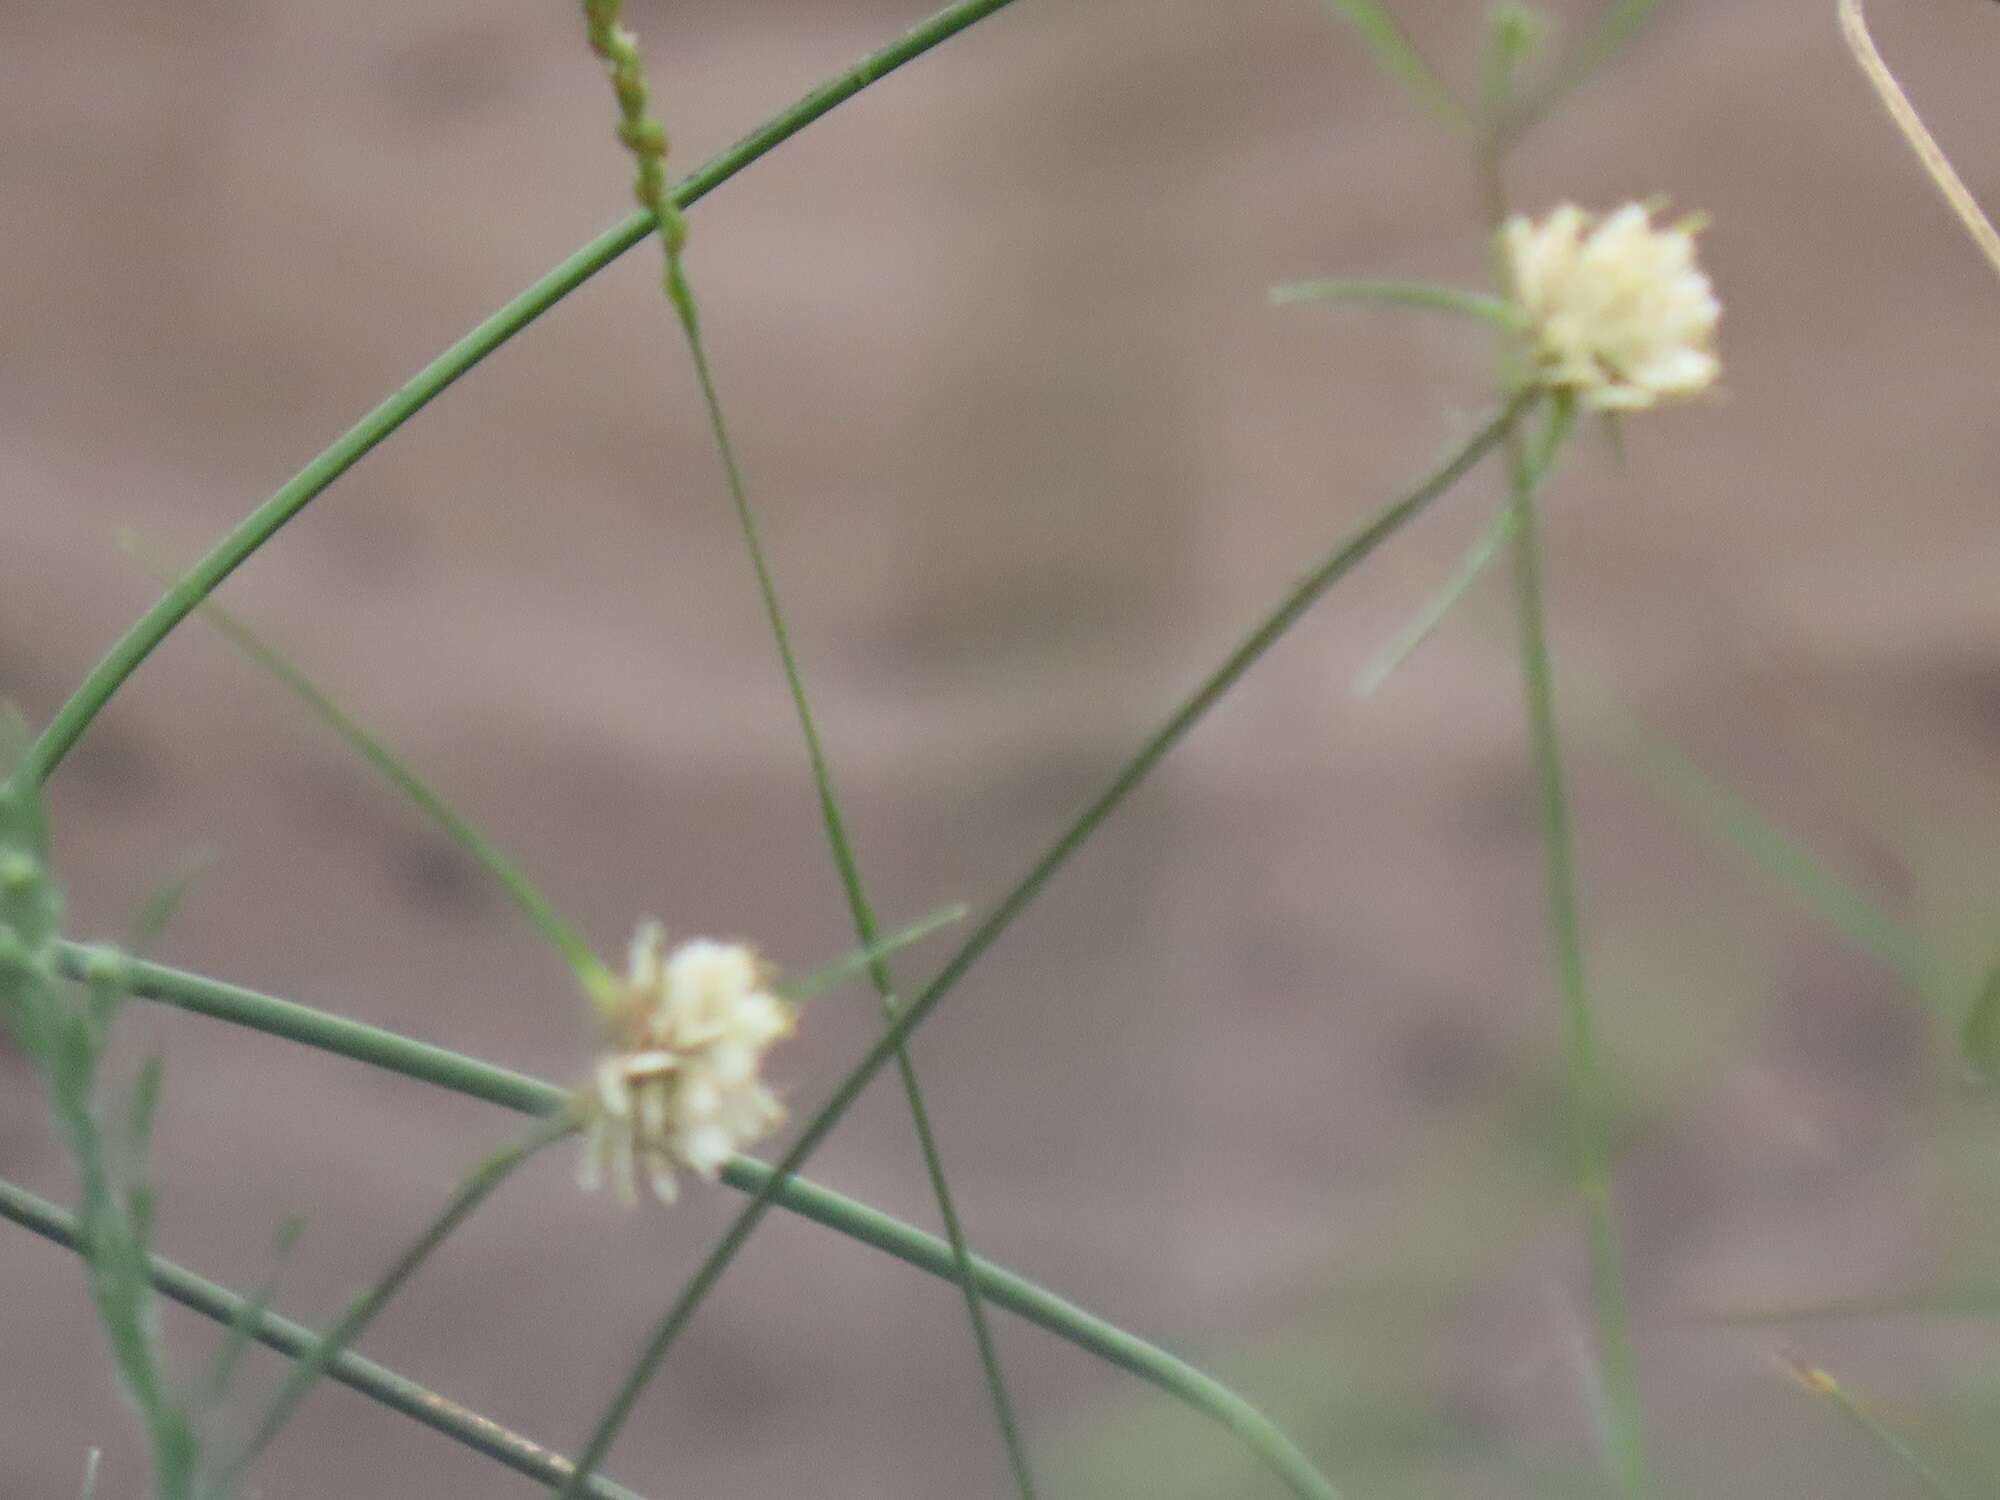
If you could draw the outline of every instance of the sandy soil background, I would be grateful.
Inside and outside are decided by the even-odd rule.
[[[1630,1106],[1619,1166],[1648,1399],[1676,1492],[1880,1497],[1899,1479],[1773,1369],[1789,1339],[1944,1448],[1997,1421],[1991,1325],[1918,1319],[1716,1330],[1689,1315],[1962,1282],[1999,1253],[2000,1124],[1940,1044],[1949,1021],[1744,874],[1605,751],[1601,707],[1636,709],[1964,964],[1990,956],[2000,736],[2000,291],[1888,130],[1837,41],[1830,4],[1682,0],[1522,151],[1514,191],[1524,207],[1664,193],[1715,218],[1704,248],[1728,303],[1726,398],[1630,427],[1624,467],[1590,439],[1551,501],[1553,621],[1571,694],[1593,959]],[[1461,155],[1305,0],[1026,0],[852,103],[697,208],[690,267],[878,908],[893,920],[995,896],[1308,558],[1426,465],[1478,409],[1488,353],[1475,332],[1411,318],[1268,308],[1268,285],[1316,273],[1476,279],[1483,254]],[[968,1225],[981,1250],[1241,1380],[1355,1494],[1545,1495],[1590,1469],[1578,1224],[1562,1195],[1556,1022],[1505,588],[1492,585],[1372,701],[1348,680],[1452,562],[1494,496],[1486,474],[1339,590],[1169,762],[923,1032],[918,1054]],[[0,6],[0,692],[43,719],[150,595],[114,528],[190,557],[461,330],[625,210],[624,168],[572,6],[516,0],[113,4]],[[849,941],[789,712],[648,247],[510,344],[317,502],[226,593],[478,817],[608,950],[647,912],[809,966]],[[485,881],[207,631],[188,628],[145,667],[51,783],[59,853],[80,932],[111,934],[194,849],[213,853],[163,957],[560,1078],[589,1055],[582,1002]],[[1007,1484],[952,1289],[778,1215],[698,1320],[621,1444],[612,1471],[654,1497],[1003,1495]],[[239,1286],[260,1281],[282,1216],[311,1217],[280,1305],[322,1319],[404,1239],[464,1165],[514,1127],[489,1108],[194,1019],[135,1016],[170,1061],[160,1149],[162,1250]],[[636,1215],[578,1195],[551,1158],[464,1233],[365,1348],[543,1441],[576,1444],[653,1315],[738,1201],[725,1191]],[[139,1495],[139,1461],[71,1260],[11,1229],[0,1241],[0,1494],[72,1495],[87,1445],[108,1449],[101,1495]],[[1051,1495],[1265,1495],[1277,1487],[1195,1418],[1036,1331],[1002,1322],[1003,1352]],[[914,18],[908,4],[633,5],[684,167]],[[269,1458],[265,1493],[296,1498],[527,1492],[523,1483],[339,1389],[324,1391]],[[1877,33],[1979,193],[2000,203],[2000,8],[1878,0]],[[878,1084],[811,1175],[927,1225],[934,1220],[898,1093]],[[0,1056],[0,1171],[58,1197],[70,1190],[27,1068]],[[779,1072],[801,1109],[828,1089],[876,1025],[860,992],[820,1006]],[[1400,7],[1454,78],[1476,69],[1476,5]],[[190,1365],[209,1335],[172,1319]]]

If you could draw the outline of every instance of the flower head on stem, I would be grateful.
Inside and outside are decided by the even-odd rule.
[[[644,1168],[656,1195],[665,1203],[677,1197],[677,1172],[684,1167],[711,1182],[736,1151],[776,1129],[785,1116],[781,1103],[759,1076],[763,1052],[794,1029],[793,1009],[769,988],[771,973],[748,946],[694,938],[667,952],[664,930],[648,921],[634,935],[624,986],[604,1012],[607,1044],[582,1099],[590,1130],[578,1177],[585,1189],[596,1188],[608,1171],[622,1199],[636,1202],[636,1172]]]
[[[1656,228],[1650,206],[1632,202],[1602,217],[1565,203],[1538,222],[1516,214],[1500,230],[1501,251],[1530,350],[1533,381],[1551,390],[1572,394],[1586,407],[1608,412],[1634,411],[1692,397],[1712,386],[1721,369],[1713,344],[1721,305],[1694,255],[1699,218]]]

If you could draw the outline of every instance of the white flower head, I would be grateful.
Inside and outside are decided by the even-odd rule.
[[[676,1172],[684,1167],[711,1182],[736,1151],[769,1133],[784,1120],[783,1106],[758,1075],[764,1051],[794,1028],[792,1008],[769,989],[770,973],[749,947],[694,938],[667,952],[664,930],[648,921],[635,932],[623,992],[607,1013],[607,1048],[599,1057],[585,1103],[590,1129],[578,1179],[589,1190],[609,1174],[622,1199],[636,1201],[635,1174],[644,1169],[658,1198],[669,1203],[677,1196]]]
[[[1650,205],[1631,203],[1600,217],[1565,203],[1539,222],[1515,215],[1501,230],[1501,245],[1532,354],[1536,382],[1552,390],[1571,393],[1587,407],[1610,412],[1639,410],[1697,395],[1714,383],[1721,369],[1713,344],[1721,307],[1710,282],[1694,258],[1698,218],[1655,228]]]

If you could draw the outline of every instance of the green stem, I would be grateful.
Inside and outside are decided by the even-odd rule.
[[[127,678],[187,615],[265,542],[360,459],[482,359],[654,230],[654,217],[642,211],[605,231],[459,340],[349,430],[242,521],[125,633],[56,713],[21,762],[20,773],[37,782],[45,781]],[[960,0],[831,78],[693,172],[672,188],[672,200],[679,209],[688,207],[801,130],[896,69],[1008,4],[1013,0]]]
[[[1936,992],[1921,938],[1779,828],[1749,800],[1709,774],[1690,757],[1632,716],[1620,715],[1609,720],[1613,740],[1626,762],[1716,842],[1728,845],[1800,903],[1804,909],[1884,965],[1920,996]]]
[[[1443,584],[1429,597],[1402,630],[1369,662],[1353,683],[1353,692],[1358,697],[1370,697],[1442,624],[1507,543],[1516,528],[1513,508],[1503,504],[1463,555]]]
[[[575,1119],[565,1112],[539,1123],[526,1136],[488,1157],[459,1184],[445,1206],[399,1256],[386,1273],[354,1299],[336,1323],[298,1357],[255,1430],[236,1455],[221,1465],[217,1487],[222,1494],[234,1493],[244,1473],[279,1432],[334,1358],[351,1346],[441,1244],[522,1166],[542,1149],[574,1131]]]
[[[76,978],[117,963],[119,984],[131,994],[351,1059],[532,1116],[554,1116],[569,1104],[571,1093],[550,1083],[373,1026],[199,975],[60,940],[54,954],[59,972]],[[1308,1497],[1328,1493],[1309,1484],[1310,1466],[1273,1423],[1235,1392],[1178,1357],[1096,1316],[1018,1274],[974,1256],[973,1273],[984,1299],[1146,1381],[1218,1421]],[[722,1170],[721,1180],[738,1192],[771,1194],[776,1205],[878,1250],[943,1281],[956,1279],[956,1260],[948,1244],[882,1212],[794,1175],[781,1178],[764,1162],[740,1155]],[[457,1430],[432,1417],[428,1393],[398,1394],[397,1378],[373,1379],[379,1367],[345,1353],[329,1366],[332,1376],[449,1434]],[[163,1293],[204,1311],[226,1298],[226,1318],[244,1317],[243,1300],[214,1288],[206,1306],[163,1282]],[[0,1191],[0,1212],[45,1234],[50,1220],[14,1211]],[[256,1336],[287,1353],[301,1352],[315,1336],[298,1329],[293,1344],[276,1343],[262,1326]],[[558,1471],[521,1470],[552,1483],[569,1477],[567,1466]]]
[[[256,1323],[273,1307],[281,1275],[308,1223],[302,1216],[293,1215],[283,1221],[274,1239],[275,1265],[264,1281],[244,1303],[243,1316],[233,1321],[209,1359],[207,1371],[199,1386],[198,1404],[201,1409],[212,1411],[226,1399],[242,1360],[254,1337]]]
[[[1270,290],[1269,300],[1275,305],[1369,303],[1469,317],[1510,332],[1519,331],[1519,313],[1509,304],[1493,296],[1447,286],[1416,283],[1336,279],[1323,279],[1277,285]]]
[[[1562,99],[1587,80],[1596,70],[1625,45],[1650,16],[1658,0],[1610,0],[1579,44],[1564,58],[1547,82],[1499,120],[1496,135],[1509,145],[1538,124]]]
[[[360,1355],[348,1351],[334,1355],[327,1367],[328,1376],[353,1390],[547,1486],[564,1481],[571,1472],[570,1462],[549,1450]],[[258,1342],[288,1358],[299,1359],[319,1343],[319,1336],[307,1327],[261,1308],[227,1289],[155,1254],[148,1258],[149,1279],[161,1295],[227,1328],[243,1325]],[[0,1216],[71,1252],[82,1253],[77,1221],[54,1205],[13,1184],[0,1179]],[[596,1476],[588,1488],[593,1500],[641,1500],[635,1493],[607,1479]]]
[[[601,1007],[613,1003],[623,986],[512,859],[386,745],[245,622],[210,598],[198,605],[198,613],[306,705],[313,715],[435,822],[462,851],[500,884],[519,910],[568,963],[588,995]],[[778,993],[795,1004],[838,984],[890,953],[966,916],[966,908],[955,903],[849,954],[778,986]]]
[[[1355,695],[1369,697],[1441,624],[1513,536],[1517,519],[1512,505],[1503,502],[1439,590],[1430,597],[1401,633],[1394,638],[1354,681]],[[1539,489],[1569,428],[1572,407],[1568,401],[1556,398],[1532,460],[1533,481]]]
[[[1546,636],[1533,470],[1516,434],[1509,434],[1507,454],[1515,526],[1514,547],[1520,651],[1545,850],[1549,922],[1563,1008],[1574,1172],[1586,1212],[1592,1306],[1604,1392],[1607,1444],[1622,1490],[1635,1500],[1650,1493],[1635,1362],[1630,1333],[1619,1234],[1609,1180],[1605,1093],[1583,963],[1571,819],[1555,715],[1551,660]]]
[[[1515,397],[1412,491],[1335,548],[1280,603],[1155,731],[1105,788],[1006,895],[919,996],[843,1080],[780,1161],[768,1183],[754,1195],[663,1317],[579,1458],[579,1475],[587,1475],[603,1457],[677,1336],[766,1213],[779,1188],[817,1148],[896,1049],[1033,900],[1067,860],[1201,718],[1324,592],[1463,476],[1513,427],[1532,397]],[[1324,1498],[1337,1493],[1309,1464],[1299,1469],[1266,1454],[1302,1495]]]
[[[1329,12],[1352,26],[1378,65],[1401,85],[1411,98],[1455,132],[1469,134],[1475,123],[1416,46],[1379,0],[1322,0]]]
[[[786,977],[776,987],[775,993],[795,1005],[799,1005],[867,970],[883,958],[946,927],[964,921],[970,909],[961,903],[951,903],[914,923],[909,924],[870,944],[804,973]]]
[[[600,1006],[608,1005],[621,986],[584,940],[518,867],[486,836],[360,722],[245,622],[211,599],[202,601],[197,610],[208,623],[306,706],[315,717],[431,819],[464,854],[492,875],[525,917],[572,968],[582,986]],[[157,575],[170,581],[174,575],[129,534],[121,540]]]
[[[826,834],[858,942],[864,951],[877,948],[880,933],[848,834],[830,766],[803,681],[773,575],[715,385],[691,292],[676,261],[670,263],[670,282],[680,290],[674,299],[727,480],[727,486],[805,745]],[[947,1178],[916,1069],[907,1047],[897,1046],[896,1065],[929,1182],[952,1255],[976,1351],[1017,1491],[1026,1500],[1035,1500],[1036,1491],[1026,1451],[973,1270],[972,1255]],[[878,955],[867,964],[882,1006],[885,1025],[894,1023],[898,1007],[887,959]]]

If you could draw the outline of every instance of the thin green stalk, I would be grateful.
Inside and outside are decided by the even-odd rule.
[[[1357,697],[1370,697],[1440,626],[1515,533],[1516,515],[1511,505],[1501,505],[1482,529],[1443,584],[1429,597],[1402,630],[1386,644],[1355,679],[1352,690]]]
[[[1402,631],[1357,675],[1353,690],[1359,697],[1371,696],[1404,661],[1421,646],[1444,621],[1515,533],[1517,518],[1513,505],[1502,503],[1468,549],[1443,585],[1428,599]],[[1544,483],[1569,427],[1573,404],[1557,397],[1550,405],[1550,414],[1531,463],[1533,482],[1537,489]]]
[[[1927,965],[1920,937],[1790,837],[1747,800],[1714,778],[1683,752],[1633,718],[1621,714],[1612,720],[1612,741],[1629,767],[1639,772],[1653,788],[1713,838],[1734,848],[1749,862],[1795,898],[1809,912],[1888,968],[1919,994],[1928,993]]]
[[[731,439],[701,329],[698,302],[682,261],[687,232],[684,218],[664,195],[664,168],[669,146],[665,124],[649,112],[649,88],[637,38],[620,24],[621,0],[583,0],[589,45],[607,66],[620,112],[619,138],[635,161],[634,193],[643,207],[656,214],[664,257],[663,289],[684,335],[731,498],[802,729],[827,832],[863,951],[878,947],[875,924],[846,835],[838,800],[790,642],[773,577],[763,550],[737,451]],[[1035,1500],[1034,1484],[994,1344],[970,1270],[970,1258],[911,1058],[901,1049],[898,1065],[927,1173],[957,1261],[960,1283],[979,1359],[1013,1476],[1022,1500]],[[868,966],[890,1021],[896,1006],[885,961],[878,955]]]
[[[654,230],[654,216],[641,212],[606,230],[460,339],[356,424],[248,516],[125,633],[51,719],[24,758],[18,774],[44,782],[122,684],[194,607],[309,503],[390,434],[494,350]],[[670,193],[675,206],[683,210],[837,106],[906,63],[1009,4],[1013,0],[959,0],[814,89],[676,184]]]
[[[491,874],[531,924],[568,963],[584,987],[600,1004],[609,1003],[619,990],[619,982],[574,929],[500,849],[390,749],[245,622],[210,598],[196,606],[207,622],[300,701],[339,738],[426,814],[467,856]],[[121,544],[155,573],[170,579],[176,576],[131,533],[122,534]]]
[[[220,981],[59,939],[53,956],[60,972],[73,977],[116,964],[119,984],[131,994],[374,1066],[530,1116],[551,1116],[567,1106],[572,1094],[555,1085],[405,1036]],[[972,1267],[983,1298],[1149,1383],[1213,1418],[1286,1476],[1309,1474],[1311,1469],[1270,1421],[1236,1393],[1188,1363],[1010,1271],[975,1256]],[[947,1243],[891,1216],[794,1175],[780,1178],[768,1164],[740,1155],[723,1168],[720,1180],[740,1193],[770,1193],[776,1205],[885,1253],[942,1281],[956,1280],[956,1261]],[[346,1353],[331,1365],[331,1374],[403,1411],[423,1411],[347,1378],[342,1372],[367,1365]],[[1291,1486],[1303,1495],[1324,1495],[1295,1478]],[[227,1317],[240,1317],[242,1299],[233,1299]],[[302,1329],[294,1353],[313,1340]],[[0,1194],[0,1213],[15,1216]]]
[[[1903,1439],[1879,1419],[1862,1403],[1845,1390],[1828,1371],[1788,1356],[1785,1362],[1793,1376],[1809,1390],[1825,1398],[1853,1425],[1898,1465],[1913,1475],[1934,1500],[1962,1500],[1961,1495]]]
[[[1549,922],[1563,1006],[1573,1169],[1586,1212],[1593,1319],[1604,1394],[1607,1445],[1620,1486],[1632,1500],[1651,1494],[1617,1220],[1609,1180],[1605,1089],[1584,973],[1571,819],[1555,715],[1551,660],[1546,636],[1533,473],[1518,437],[1510,432],[1506,450],[1515,522],[1514,551],[1523,681],[1538,790],[1546,864]]]
[[[356,1297],[335,1324],[298,1357],[249,1439],[219,1470],[218,1488],[224,1495],[234,1491],[245,1472],[279,1432],[334,1358],[354,1343],[435,1250],[505,1182],[543,1148],[574,1132],[576,1121],[566,1112],[542,1121],[519,1140],[492,1154],[459,1184],[444,1207],[382,1276]]]
[[[238,616],[209,598],[197,606],[197,613],[306,705],[316,718],[411,800],[476,864],[494,878],[541,935],[567,960],[586,991],[601,1005],[613,1002],[622,987],[616,977],[504,851],[331,696]],[[966,907],[953,903],[866,946],[776,986],[778,994],[796,1004],[839,984],[893,952],[966,917]],[[128,549],[143,556],[143,549],[128,538]]]
[[[1517,94],[1521,71],[1541,44],[1547,24],[1541,14],[1522,0],[1494,0],[1488,13],[1487,44],[1482,69],[1480,107],[1481,131],[1489,135],[1503,127]]]
[[[175,871],[151,890],[135,916],[126,925],[122,943],[126,951],[141,953],[151,950],[177,915],[193,885],[213,861],[208,851],[198,850],[183,858]]]
[[[545,1485],[566,1480],[572,1465],[559,1455],[350,1350],[334,1355],[327,1368],[328,1376],[364,1396]],[[321,1342],[313,1330],[270,1311],[156,1254],[147,1258],[150,1283],[163,1296],[228,1329],[243,1325],[257,1342],[288,1358],[299,1359]],[[9,1182],[0,1179],[0,1216],[63,1248],[81,1254],[80,1233],[75,1220],[54,1205]],[[588,1487],[592,1500],[641,1500],[635,1493],[608,1479],[596,1476]]]
[[[1470,317],[1511,332],[1519,327],[1519,315],[1511,305],[1493,296],[1452,287],[1415,283],[1335,279],[1323,279],[1277,285],[1268,294],[1273,305],[1369,303]]]
[[[834,780],[798,664],[773,575],[715,385],[691,291],[674,262],[669,269],[681,292],[674,300],[725,471],[729,493],[803,737],[826,834],[859,944],[865,950],[878,946],[878,927],[847,831]],[[896,1047],[896,1065],[929,1182],[952,1253],[976,1351],[1015,1485],[1023,1500],[1035,1500],[1035,1484],[1000,1361],[974,1277],[971,1252],[947,1177],[916,1069],[907,1047]],[[898,1007],[887,959],[878,955],[869,964],[869,974],[882,1004],[885,1026],[894,1022]]]
[[[605,1455],[637,1400],[685,1324],[761,1220],[782,1184],[813,1153],[895,1050],[1033,900],[1069,858],[1195,724],[1322,594],[1471,469],[1515,424],[1532,397],[1524,394],[1511,400],[1411,492],[1333,549],[1178,707],[1003,899],[866,1056],[848,1073],[669,1308],[579,1458],[579,1474],[586,1476]],[[1302,1494],[1325,1500],[1338,1492],[1288,1445],[1263,1455]]]
[[[845,982],[856,975],[869,970],[887,956],[945,927],[963,921],[969,914],[969,908],[961,903],[952,903],[859,949],[804,973],[786,978],[776,986],[776,993],[795,1006]]]
[[[1657,0],[1611,0],[1576,47],[1571,50],[1547,82],[1504,119],[1496,134],[1508,144],[1519,138],[1546,116],[1560,100],[1578,87],[1628,42],[1656,8]]]
[[[1454,131],[1469,135],[1474,123],[1468,113],[1441,81],[1435,70],[1379,0],[1322,0],[1329,12],[1352,26],[1377,64],[1403,87],[1413,100]]]
[[[79,982],[110,973],[125,993],[365,1063],[527,1115],[546,1116],[560,1112],[573,1097],[572,1091],[409,1037],[263,993],[96,946],[59,939],[52,946],[56,972]]]
[[[282,1223],[274,1241],[275,1264],[271,1272],[245,1303],[243,1316],[229,1325],[225,1337],[215,1350],[200,1388],[200,1400],[203,1408],[213,1410],[226,1399],[243,1355],[254,1338],[257,1323],[271,1308],[276,1298],[280,1276],[306,1226],[303,1217],[292,1216]]]

